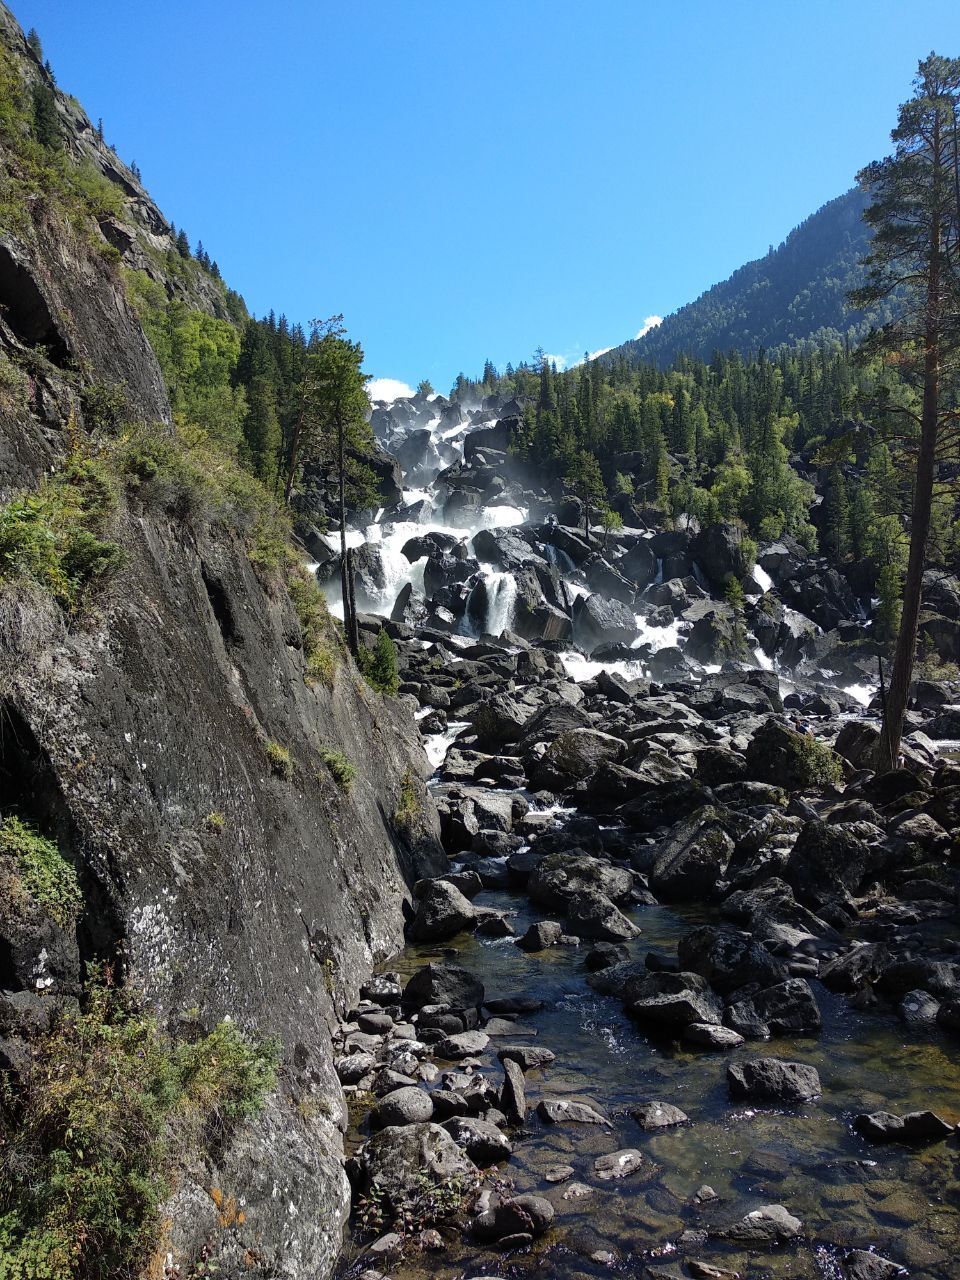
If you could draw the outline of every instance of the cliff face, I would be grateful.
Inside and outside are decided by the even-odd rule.
[[[429,767],[407,705],[372,692],[342,652],[329,683],[307,684],[301,625],[280,576],[253,569],[241,531],[123,494],[110,533],[126,555],[120,575],[81,617],[70,617],[41,589],[0,583],[0,817],[12,812],[39,827],[77,869],[84,902],[76,928],[63,928],[33,909],[0,907],[0,1058],[15,1064],[25,1051],[22,1032],[50,1001],[78,994],[86,962],[109,962],[174,1031],[186,1016],[207,1028],[226,1016],[259,1037],[275,1033],[282,1042],[281,1084],[259,1117],[178,1177],[164,1246],[185,1269],[207,1248],[223,1274],[321,1276],[331,1269],[350,1198],[340,1162],[344,1104],[331,1064],[330,1028],[372,966],[402,945],[403,904],[415,879],[442,868],[436,812],[423,786]],[[40,476],[97,439],[96,388],[122,386],[131,421],[169,422],[169,407],[157,362],[125,297],[117,258],[39,201],[25,227],[0,234],[0,344],[10,384],[0,389],[0,501],[34,488]],[[57,101],[69,146],[95,158],[104,174],[123,189],[126,213],[101,234],[128,227],[127,260],[142,254],[162,277],[145,237],[169,235],[166,223],[131,174],[105,152],[79,108],[59,95]],[[43,75],[9,13],[0,6],[0,39],[25,77]],[[323,749],[341,750],[357,769],[352,788],[342,791],[321,758]],[[412,789],[420,812],[401,832],[391,816]],[[244,1212],[227,1218],[218,1207],[232,1196]],[[269,761],[274,746],[289,752],[289,765]]]

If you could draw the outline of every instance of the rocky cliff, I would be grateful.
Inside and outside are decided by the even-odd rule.
[[[229,518],[120,484],[109,512],[109,535],[124,557],[119,573],[81,610],[68,610],[48,591],[8,573],[0,589],[0,818],[15,814],[53,840],[78,875],[83,903],[76,924],[64,927],[27,900],[0,905],[0,1066],[23,1062],[28,1030],[46,1017],[53,1002],[80,996],[86,964],[107,962],[174,1031],[186,1015],[208,1027],[227,1017],[257,1036],[277,1035],[283,1045],[280,1084],[258,1117],[181,1171],[166,1217],[163,1253],[185,1273],[202,1255],[215,1260],[221,1274],[320,1276],[332,1268],[350,1198],[341,1166],[342,1095],[331,1066],[330,1029],[373,965],[399,947],[410,884],[442,867],[436,814],[423,786],[429,767],[407,706],[368,688],[326,624],[331,659],[324,679],[307,680],[305,635],[282,572],[250,562],[248,530]],[[173,295],[191,289],[191,303],[217,313],[225,294],[214,282],[164,274],[163,253],[170,228],[131,172],[101,143],[77,104],[54,92],[67,151],[120,193],[107,216],[67,198],[57,186],[28,194],[32,176],[16,146],[2,149],[4,189],[17,199],[16,216],[0,217],[0,501],[28,493],[68,458],[95,456],[104,439],[137,423],[159,423],[170,434],[168,401],[157,362],[123,291],[123,263],[147,270]],[[0,41],[8,84],[53,86],[7,10],[0,7]],[[323,761],[339,751],[357,771],[345,791]],[[238,1215],[221,1213],[225,1197],[244,1207]]]

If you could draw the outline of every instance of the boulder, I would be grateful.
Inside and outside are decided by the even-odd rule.
[[[733,842],[724,829],[718,811],[704,807],[675,828],[660,845],[650,872],[650,888],[656,896],[669,900],[681,900],[716,896],[718,882],[722,879],[734,848]]]
[[[578,597],[573,607],[573,636],[576,643],[588,653],[601,644],[631,641],[637,634],[636,622],[632,610],[617,600],[611,600],[595,593],[585,597]]]
[[[722,593],[731,578],[743,579],[748,570],[748,563],[743,544],[743,533],[741,527],[726,521],[705,527],[694,539],[691,545],[691,553],[712,585]]]
[[[575,895],[590,891],[597,891],[613,902],[622,903],[628,901],[634,885],[634,875],[629,869],[614,866],[610,863],[577,850],[548,854],[539,861],[530,876],[527,886],[528,894],[533,901],[548,908],[565,911]]]
[[[630,1110],[630,1114],[640,1127],[645,1130],[652,1131],[683,1125],[689,1122],[689,1118],[682,1110],[670,1103],[656,1102],[648,1102]]]
[[[479,1118],[466,1116],[456,1116],[444,1122],[443,1127],[476,1165],[485,1168],[509,1158],[513,1149],[510,1141],[495,1125]]]
[[[560,924],[554,921],[542,921],[531,924],[521,938],[517,939],[515,945],[525,952],[540,952],[558,944],[563,934],[563,930]]]
[[[542,1121],[549,1124],[572,1123],[596,1125],[609,1125],[609,1121],[598,1111],[588,1104],[574,1100],[543,1098],[537,1105],[537,1113]]]
[[[766,987],[785,981],[788,975],[786,966],[748,933],[726,926],[703,925],[684,933],[678,943],[678,960],[682,969],[698,973],[705,977],[718,992],[727,996],[750,983]]]
[[[801,1220],[793,1216],[781,1205],[770,1205],[751,1211],[736,1223],[717,1234],[722,1238],[750,1246],[764,1248],[774,1245],[784,1244],[796,1239],[801,1233],[803,1228]]]
[[[822,1019],[813,991],[803,978],[791,978],[784,982],[759,992],[751,998],[729,1005],[724,1013],[724,1023],[747,1039],[765,1039],[773,1035],[796,1037],[815,1034],[821,1029]]]
[[[954,1133],[954,1126],[932,1111],[926,1110],[908,1113],[901,1117],[885,1111],[857,1115],[853,1122],[854,1130],[871,1141],[882,1142],[924,1143],[940,1141]]]
[[[639,935],[640,931],[604,894],[593,888],[574,894],[567,902],[566,919],[569,932],[575,936],[593,941],[623,941]]]
[[[820,1096],[822,1091],[819,1076],[815,1068],[805,1064],[770,1057],[743,1061],[727,1067],[727,1076],[730,1095],[734,1100],[806,1103]]]
[[[428,1005],[446,1005],[454,1009],[476,1008],[484,1003],[484,988],[482,982],[473,974],[461,967],[449,964],[431,963],[416,971],[403,989],[402,1004],[415,1009]]]
[[[439,1125],[429,1122],[384,1128],[373,1136],[363,1149],[359,1158],[361,1192],[379,1205],[385,1216],[394,1217],[412,1210],[428,1189],[472,1186],[479,1175],[476,1166]]]
[[[429,942],[449,940],[464,930],[471,928],[476,924],[477,916],[475,908],[456,886],[444,880],[436,880],[431,882],[418,903],[415,915],[409,926],[409,938],[415,942]]]
[[[370,1114],[371,1128],[380,1129],[390,1126],[400,1126],[431,1121],[434,1109],[430,1094],[425,1090],[415,1086],[396,1088],[381,1098]]]
[[[790,792],[802,791],[840,778],[840,766],[835,754],[808,734],[798,733],[771,716],[756,732],[751,739],[746,752],[747,776],[753,779],[774,784]]]

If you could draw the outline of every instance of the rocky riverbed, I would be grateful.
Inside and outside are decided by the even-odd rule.
[[[787,541],[763,549],[751,568],[734,528],[658,530],[634,507],[617,535],[585,534],[572,500],[532,486],[510,463],[504,405],[464,409],[422,398],[374,413],[380,437],[405,461],[397,489],[409,500],[356,532],[365,637],[385,626],[398,645],[402,695],[411,699],[431,762],[449,872],[417,885],[405,953],[369,985],[342,1025],[338,1071],[352,1110],[348,1172],[355,1194],[345,1274],[546,1275],[821,1276],[960,1275],[960,1181],[956,1171],[960,1073],[959,768],[949,757],[960,719],[958,691],[947,683],[917,682],[899,770],[878,778],[869,767],[878,732],[869,594]],[[936,583],[937,633],[946,647],[954,608],[950,584]],[[739,620],[720,596],[731,574],[750,592]],[[318,541],[320,581],[336,581],[336,560]]]

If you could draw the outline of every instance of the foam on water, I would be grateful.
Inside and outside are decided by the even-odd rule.
[[[768,573],[756,563],[753,567],[752,574],[754,580],[764,593],[772,589],[773,583],[772,579]]]

